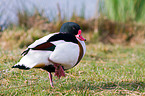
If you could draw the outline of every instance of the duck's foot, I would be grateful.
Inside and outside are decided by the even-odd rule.
[[[55,64],[57,63],[54,64],[55,70],[55,76],[56,76],[60,79],[61,76],[65,76],[65,74],[64,70],[60,64]]]
[[[49,76],[50,82],[51,87],[54,88],[53,83],[52,76],[51,72],[49,72]]]
[[[65,76],[65,74],[64,70],[61,65],[54,62],[48,58],[48,60],[54,64],[55,70],[55,76],[56,76],[60,79],[61,76]]]

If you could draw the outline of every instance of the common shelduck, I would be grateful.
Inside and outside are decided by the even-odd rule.
[[[48,71],[49,75],[50,83],[53,88],[52,74],[50,73],[55,72],[55,77],[56,75],[59,79],[61,76],[65,76],[65,74],[64,70],[70,69],[71,68],[77,65],[83,57],[86,51],[85,40],[82,36],[81,33],[82,32],[80,26],[77,24],[73,22],[67,22],[63,24],[60,29],[60,32],[51,34],[48,35],[35,41],[35,42],[28,46],[28,47],[22,54],[23,57],[21,59],[17,64],[12,67],[12,68],[16,68],[28,70],[32,68],[41,68],[47,71]]]

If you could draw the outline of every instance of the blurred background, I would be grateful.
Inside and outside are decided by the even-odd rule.
[[[60,1],[62,0],[42,0],[44,1],[36,0],[0,0],[0,41],[1,46],[9,48],[14,47],[18,47],[22,48],[27,46],[37,39],[52,32],[56,32],[59,31],[61,25],[65,22],[71,21],[74,22],[78,23],[81,27],[86,36],[87,42],[100,42],[112,44],[128,44],[145,43],[144,36],[145,38],[145,30],[144,26],[145,16],[145,1],[143,0],[121,0],[123,1],[115,0],[91,0],[91,2],[88,0],[74,0],[70,1],[66,0]],[[19,42],[18,43],[14,45],[15,42]],[[25,34],[30,34],[28,35]]]

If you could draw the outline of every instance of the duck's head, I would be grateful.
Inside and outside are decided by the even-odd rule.
[[[75,35],[75,37],[82,41],[86,41],[87,40],[83,38],[81,34],[82,31],[81,30],[80,26],[77,24],[73,22],[67,22],[63,24],[60,29],[60,33],[66,33],[70,34]]]

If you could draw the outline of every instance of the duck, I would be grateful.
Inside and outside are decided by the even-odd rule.
[[[58,77],[60,80],[60,77],[65,76],[65,72],[64,71],[72,68],[76,66],[84,56],[86,51],[86,47],[85,43],[86,39],[82,37],[82,31],[80,27],[77,23],[71,22],[65,22],[61,27],[59,32],[53,33],[43,37],[37,40],[26,48],[22,53],[22,57],[18,63],[11,67],[13,68],[17,68],[25,70],[28,70],[32,68],[40,68],[47,71],[49,74],[50,83],[51,87],[54,87],[52,78],[52,74],[54,71],[54,75]]]

